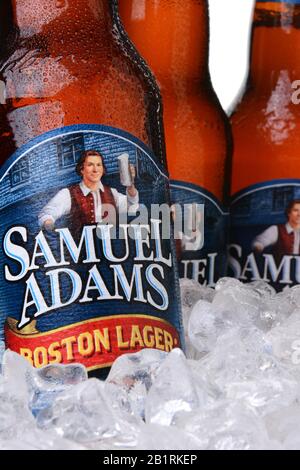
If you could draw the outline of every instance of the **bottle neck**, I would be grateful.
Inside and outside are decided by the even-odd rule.
[[[291,82],[300,78],[300,0],[264,1],[261,0],[256,2],[253,25],[250,78],[251,85],[266,92],[275,88],[283,77]]]
[[[20,37],[22,38],[50,32],[55,33],[54,28],[60,29],[60,37],[63,29],[64,36],[71,35],[80,29],[87,28],[87,34],[96,24],[99,29],[98,33],[101,34],[101,31],[111,29],[110,0],[15,0],[11,0],[11,8],[12,20],[19,33]]]
[[[119,0],[120,15],[126,30],[130,38],[149,65],[162,85],[166,82],[173,82],[178,84],[185,80],[198,81],[208,76],[208,38],[209,34],[208,15],[208,6],[206,0],[174,0],[170,1],[160,0]]]

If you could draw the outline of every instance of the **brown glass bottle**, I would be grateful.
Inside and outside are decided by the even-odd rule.
[[[24,356],[38,368],[47,364],[81,362],[92,372],[109,366],[118,355],[148,347],[167,350],[180,345],[177,331],[181,328],[178,299],[168,294],[176,288],[176,272],[170,240],[139,241],[140,233],[134,224],[136,240],[130,240],[126,223],[118,228],[125,233],[125,240],[113,240],[102,222],[107,218],[106,204],[118,214],[124,211],[132,216],[141,204],[168,203],[168,185],[164,167],[165,159],[159,91],[149,71],[129,42],[120,25],[115,0],[14,0],[1,2],[0,78],[5,84],[5,103],[0,105],[1,117],[0,153],[2,166],[0,184],[2,203],[0,208],[2,253],[0,261],[3,267],[1,312],[5,312],[5,335],[7,345]],[[129,184],[122,183],[121,171],[124,160]],[[149,221],[149,228],[159,233],[159,222]]]
[[[163,98],[165,131],[168,167],[172,181],[172,199],[177,202],[189,204],[195,203],[204,204],[204,242],[198,244],[182,238],[178,251],[180,273],[182,277],[190,277],[204,284],[214,285],[219,276],[224,274],[226,253],[225,219],[223,203],[228,202],[231,144],[231,137],[228,119],[221,107],[212,85],[208,65],[209,43],[209,26],[208,3],[204,0],[178,0],[170,2],[165,0],[129,1],[120,0],[119,5],[121,18],[128,34],[151,68],[160,86]]]
[[[232,116],[234,143],[232,190],[233,197],[232,214],[231,257],[230,262],[232,274],[244,281],[252,281],[263,280],[270,283],[279,290],[286,286],[291,286],[300,282],[299,258],[300,250],[299,230],[300,226],[300,181],[297,175],[300,160],[299,156],[300,142],[299,132],[300,118],[300,107],[293,102],[294,82],[300,78],[299,54],[300,46],[300,3],[296,0],[288,1],[256,1],[253,22],[250,69],[246,91],[240,103]]]

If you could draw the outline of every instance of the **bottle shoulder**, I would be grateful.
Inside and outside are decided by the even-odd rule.
[[[283,109],[288,109],[295,117],[300,114],[300,81],[295,82],[289,79],[287,80],[279,80],[272,86],[267,86],[261,89],[257,89],[249,84],[245,91],[237,103],[231,114],[231,119],[236,120],[242,115],[247,115],[256,114],[259,120],[262,116],[269,112],[279,112]]]
[[[97,77],[103,80],[118,75],[120,82],[125,79],[130,83],[139,83],[145,88],[150,87],[143,78],[141,71],[125,53],[116,51],[114,47],[106,51],[101,51],[100,47],[89,51],[83,48],[76,50],[72,49],[70,50],[62,48],[58,51],[45,50],[38,48],[28,48],[20,46],[15,48],[0,62],[2,78],[7,82],[11,81],[17,95],[16,86],[26,85],[30,76],[31,86],[31,94],[35,91],[39,96],[39,88],[43,88],[45,96],[50,82],[55,92],[57,87],[67,86],[71,83],[82,81],[86,83],[91,82]]]
[[[182,110],[185,108],[190,110],[190,112],[194,113],[199,116],[197,117],[206,115],[210,119],[219,120],[224,122],[229,120],[228,117],[223,109],[215,92],[211,85],[201,84],[201,82],[191,83],[192,82],[182,80],[180,84],[176,83],[176,87],[171,84],[167,83],[160,84],[162,83],[159,81],[164,101],[168,106],[178,110]]]
[[[291,100],[291,92],[287,93],[277,90],[272,92],[258,94],[253,90],[248,90],[232,115],[231,119],[234,142],[232,188],[233,193],[258,182],[270,181],[275,179],[294,178],[295,170],[300,164],[299,154],[300,142],[299,128],[300,124],[300,105],[295,105]]]
[[[4,112],[14,133],[19,146],[36,135],[58,127],[80,123],[107,124],[127,130],[148,143],[149,139],[146,135],[147,122],[150,118],[150,108],[154,110],[159,109],[160,105],[158,98],[151,86],[124,52],[115,52],[114,47],[106,53],[93,51],[79,50],[69,53],[63,50],[58,54],[50,50],[18,48],[11,52],[2,68],[2,78],[5,84],[6,103]]]
[[[298,138],[298,128],[300,124],[300,108],[299,91],[298,96],[290,83],[287,87],[281,86],[277,86],[270,90],[262,91],[258,93],[255,89],[251,88],[247,90],[231,116],[231,120],[235,133],[243,132],[247,129],[253,133],[252,138],[258,135],[264,134],[266,138],[273,140],[274,135],[280,135],[283,140]]]

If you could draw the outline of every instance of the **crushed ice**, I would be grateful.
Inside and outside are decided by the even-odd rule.
[[[168,354],[161,351],[147,349],[135,354],[125,355],[116,360],[105,382],[93,378],[89,380],[83,365],[50,365],[41,369],[35,369],[24,359],[0,345],[0,449],[99,449],[108,450],[143,449],[202,450],[300,449],[300,285],[277,294],[267,283],[259,282],[245,285],[234,279],[224,278],[217,283],[215,290],[188,280],[181,281],[181,288],[186,347],[186,355],[178,348]]]

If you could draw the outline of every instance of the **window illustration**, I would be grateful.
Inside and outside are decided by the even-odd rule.
[[[27,158],[23,158],[18,162],[16,163],[10,171],[10,175],[11,187],[13,188],[23,184],[29,182],[30,178],[29,166],[29,162]]]
[[[294,197],[293,188],[289,187],[282,187],[274,190],[273,195],[273,206],[272,208],[273,212],[283,212],[287,209],[286,208],[290,202]]]
[[[84,140],[82,135],[75,134],[71,136],[66,136],[59,140],[58,145],[59,168],[62,169],[73,167],[76,163],[80,157],[80,156],[84,150]]]

